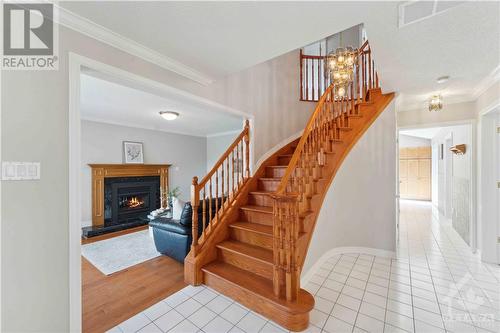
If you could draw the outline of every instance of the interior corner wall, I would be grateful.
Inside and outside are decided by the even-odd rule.
[[[414,147],[424,147],[431,146],[431,140],[429,139],[417,137],[412,136],[403,134],[399,134],[399,148]]]
[[[206,168],[207,172],[211,170],[215,164],[226,150],[234,141],[239,134],[239,132],[234,132],[234,133],[222,135],[212,136],[207,137],[206,142]]]
[[[190,199],[190,187],[193,176],[204,177],[207,160],[206,138],[131,127],[122,126],[85,120],[81,121],[81,149],[82,177],[81,181],[82,193],[82,226],[91,225],[91,170],[88,164],[95,163],[122,163],[123,158],[122,141],[134,141],[143,143],[144,155],[144,164],[171,164],[169,171],[169,188],[180,187],[180,199],[186,201]]]
[[[362,247],[388,251],[396,251],[396,135],[395,104],[393,100],[355,145],[346,157],[327,192],[317,221],[303,269],[303,276],[328,251],[338,247]]]

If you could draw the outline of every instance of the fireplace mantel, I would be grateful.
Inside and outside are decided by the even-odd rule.
[[[168,189],[168,172],[169,164],[89,164],[92,171],[92,226],[100,226],[104,225],[104,179],[112,177],[159,176],[160,178],[160,189],[162,193],[167,193]],[[162,206],[166,207],[166,199],[163,199]]]

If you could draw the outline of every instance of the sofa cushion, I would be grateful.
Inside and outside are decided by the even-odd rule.
[[[149,226],[155,228],[166,231],[184,235],[190,235],[191,233],[191,228],[185,226],[180,224],[178,220],[169,219],[163,218],[158,218],[149,222]]]
[[[191,226],[192,224],[192,207],[190,202],[187,202],[185,203],[180,216],[179,223],[184,226]]]

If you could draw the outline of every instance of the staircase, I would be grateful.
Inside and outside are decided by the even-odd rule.
[[[314,297],[300,287],[300,273],[324,197],[343,160],[353,146],[393,98],[393,94],[382,94],[368,44],[364,44],[359,53],[356,79],[351,85],[348,95],[340,98],[333,95],[333,85],[326,89],[310,119],[301,138],[289,143],[266,160],[251,177],[249,170],[249,126],[247,122],[244,130],[221,158],[209,174],[199,183],[197,178],[193,179],[192,194],[193,209],[207,210],[215,199],[216,213],[206,228],[205,213],[201,222],[204,231],[197,238],[198,222],[193,218],[193,243],[191,251],[185,261],[185,281],[194,285],[205,284],[293,331],[301,331],[308,327],[309,313],[314,305]]]

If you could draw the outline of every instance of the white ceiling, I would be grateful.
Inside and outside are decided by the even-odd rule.
[[[432,128],[411,129],[407,130],[400,130],[399,133],[400,134],[416,137],[424,138],[428,139],[432,139],[438,132],[442,130],[442,127],[434,127]]]
[[[113,78],[105,78],[100,74],[89,71],[81,76],[81,115],[83,119],[141,128],[198,136],[207,136],[242,129],[243,119],[238,116],[223,112],[219,107],[206,105],[198,101],[190,101],[174,95],[162,96],[126,85]],[[179,112],[180,116],[174,121],[168,121],[162,118],[158,113],[165,110]]]
[[[500,51],[500,2],[467,2],[421,21],[398,28],[398,2],[166,2],[102,2],[63,2],[62,6],[74,12],[160,53],[215,78],[238,71],[318,40],[360,23],[364,23],[371,44],[383,87],[387,91],[399,92],[397,103],[397,110],[424,109],[430,95],[439,92],[444,96],[444,103],[454,103],[473,99],[475,88],[499,65]],[[451,75],[451,81],[439,86],[434,80],[441,75]]]

